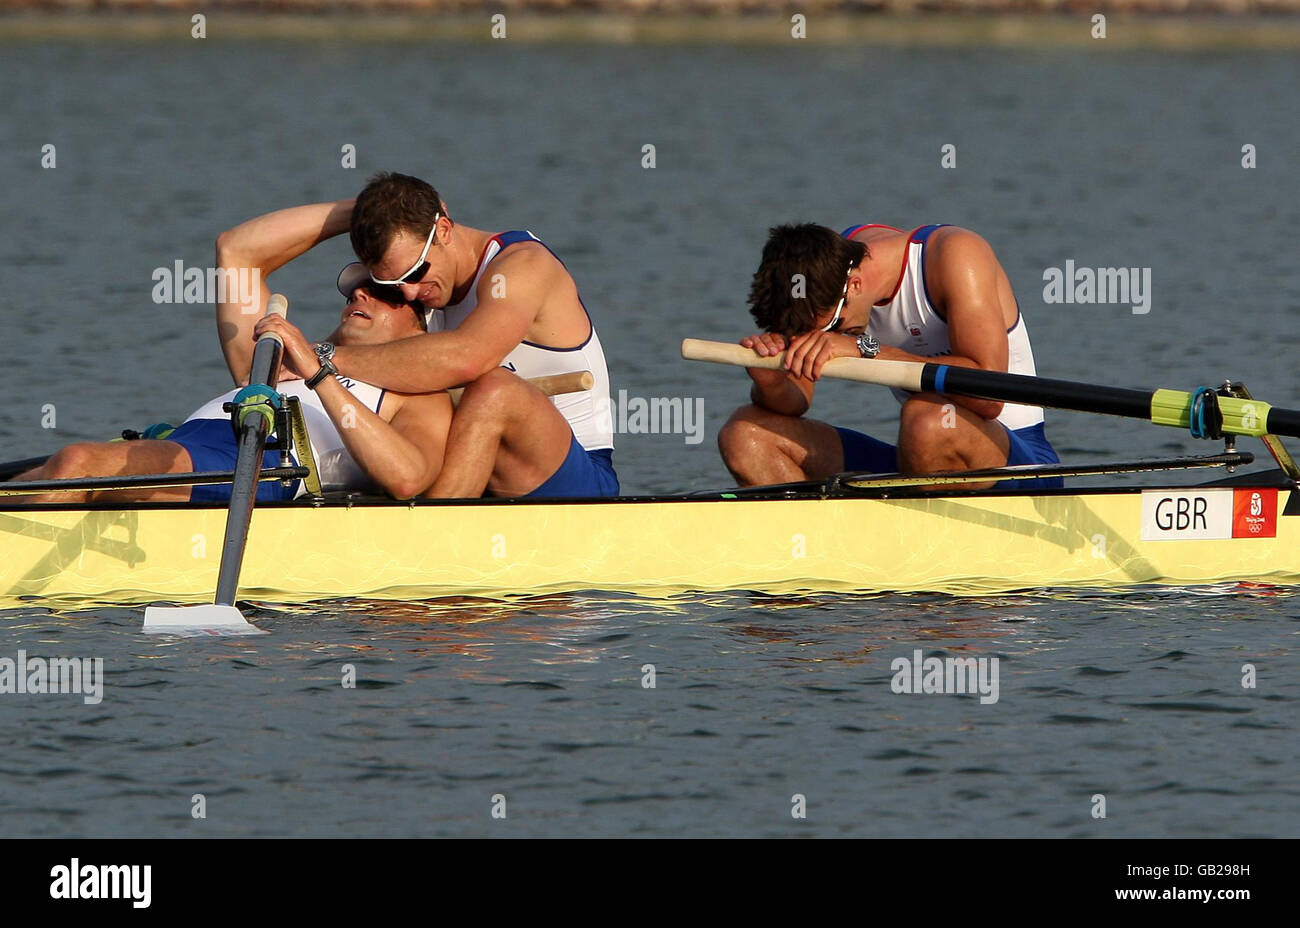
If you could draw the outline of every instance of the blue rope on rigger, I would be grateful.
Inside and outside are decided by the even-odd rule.
[[[1218,393],[1211,387],[1201,387],[1193,391],[1189,412],[1189,430],[1193,438],[1218,440],[1222,435],[1223,418],[1218,403]]]

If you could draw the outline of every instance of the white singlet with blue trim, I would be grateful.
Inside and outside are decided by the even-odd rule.
[[[553,403],[568,422],[575,437],[587,452],[614,448],[609,377],[601,343],[588,313],[590,334],[581,345],[569,349],[554,348],[523,341],[504,358],[501,365],[524,379],[588,370],[593,374],[594,382],[592,390],[550,397]],[[501,232],[490,239],[479,261],[477,272],[464,299],[458,303],[429,312],[428,332],[452,330],[459,326],[477,306],[477,287],[490,264],[505,247],[528,240],[548,247],[529,231]]]
[[[316,391],[307,388],[303,380],[291,380],[277,384],[277,390],[281,395],[298,397],[307,427],[313,454],[319,470],[323,491],[376,491],[378,487],[347,450],[338,429],[325,410]],[[336,374],[337,379],[350,391],[360,404],[377,414],[386,393],[383,389]],[[230,421],[230,413],[222,411],[223,404],[233,400],[239,390],[232,390],[204,404],[185,421],[208,419]],[[298,497],[307,494],[303,482],[299,480]]]
[[[916,229],[910,236],[898,286],[888,303],[873,306],[868,331],[883,344],[923,357],[950,354],[952,350],[946,321],[940,317],[929,298],[924,277],[924,251],[929,235],[945,224],[935,224]],[[1007,331],[1008,349],[1008,373],[1036,376],[1036,368],[1025,321],[1017,306],[1017,322]],[[1044,416],[1041,408],[1007,403],[996,420],[1010,430],[1017,430],[1043,423]],[[911,394],[893,389],[894,396],[903,404]],[[849,238],[867,226],[857,226],[845,231],[844,237]]]

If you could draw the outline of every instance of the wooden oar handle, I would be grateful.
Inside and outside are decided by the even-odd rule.
[[[288,308],[288,302],[286,297],[280,293],[275,293],[269,298],[266,311],[267,314],[274,314],[282,316],[287,316]]]
[[[914,392],[921,391],[920,379],[923,363],[859,358],[835,358],[824,365],[821,376],[876,384]],[[687,360],[704,361],[757,369],[782,370],[784,362],[784,352],[773,357],[761,357],[752,350],[737,344],[686,338],[681,345],[682,357]]]
[[[266,315],[274,314],[287,318],[288,306],[288,300],[283,294],[273,293],[267,303]],[[271,340],[283,345],[283,339],[275,332],[266,332],[257,339],[258,343],[264,340]]]
[[[289,298],[282,294],[272,294],[266,302],[266,316],[289,316]],[[278,342],[282,348],[286,341],[272,331],[265,331],[256,340],[260,342]]]
[[[592,389],[594,382],[594,375],[589,371],[584,370],[527,379],[528,383],[534,386],[547,396],[552,396],[580,392]]]
[[[590,390],[594,385],[594,375],[589,371],[585,370],[526,379],[526,382],[534,386],[546,396],[553,396]],[[459,403],[464,391],[464,387],[456,387],[448,391],[454,405]]]

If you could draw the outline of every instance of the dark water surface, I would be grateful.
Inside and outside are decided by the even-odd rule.
[[[681,336],[731,339],[749,330],[743,298],[768,226],[778,221],[961,223],[989,238],[1015,285],[1044,375],[1127,385],[1187,388],[1233,376],[1278,405],[1300,406],[1294,359],[1299,342],[1297,58],[1287,55],[479,45],[222,43],[216,40],[167,44],[6,44],[1,50],[0,253],[7,308],[0,425],[8,458],[185,414],[227,386],[207,307],[152,303],[154,268],[209,263],[216,233],[263,210],[352,194],[375,169],[407,170],[436,182],[458,220],[486,229],[530,227],[565,257],[601,330],[616,395],[704,398],[706,429],[699,445],[679,435],[622,435],[615,456],[627,492],[659,492],[726,484],[714,446],[718,426],[747,393],[743,374],[678,361]],[[332,603],[260,616],[271,637],[236,641],[163,641],[140,636],[138,610],[8,611],[0,625],[0,655],[102,656],[107,678],[102,704],[69,696],[0,695],[0,817],[7,835],[753,835],[1292,835],[1299,833],[1297,599],[1281,591],[1213,588],[1097,594],[1040,593],[995,598],[700,595],[657,602],[602,593],[498,603]],[[1080,462],[1209,450],[1183,434],[1138,424],[1057,412],[1048,429],[1063,457]],[[929,655],[1000,657],[1001,699],[893,694],[889,662],[919,648]],[[1043,268],[1075,265],[1151,267],[1152,309],[1043,303]],[[309,336],[332,329],[340,304],[332,282],[349,249],[336,240],[273,277]],[[831,383],[818,392],[817,415],[890,437],[898,408],[884,391]],[[808,819],[791,818],[792,795],[807,797]],[[340,167],[342,145],[356,145],[357,169]],[[939,167],[944,144],[956,145],[957,168]],[[207,797],[207,819],[190,817],[193,795]],[[56,146],[57,168],[40,168],[44,144]],[[1244,144],[1256,146],[1258,168],[1241,168]],[[491,818],[493,795],[505,795],[507,818]],[[357,688],[340,686],[345,663],[356,667]],[[1106,796],[1107,818],[1092,817],[1095,794]],[[655,145],[656,168],[641,167],[645,144]],[[1246,663],[1257,667],[1257,686],[1241,686]],[[643,665],[655,665],[656,687],[642,687]]]

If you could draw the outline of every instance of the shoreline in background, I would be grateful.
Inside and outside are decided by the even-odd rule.
[[[796,41],[817,45],[1052,47],[1092,46],[1102,49],[1160,48],[1173,50],[1300,49],[1300,16],[1108,15],[1106,39],[1092,38],[1091,13],[984,13],[938,12],[909,15],[887,12],[808,12],[805,39],[792,39],[790,14],[783,10],[766,13],[619,13],[588,9],[581,12],[506,10],[507,39],[521,42],[670,43],[713,43],[767,45]],[[348,40],[492,42],[492,11],[335,11],[304,9],[298,12],[259,12],[207,8],[206,38],[216,40]],[[114,39],[132,41],[191,41],[191,16],[199,10],[177,8],[172,10],[26,11],[0,13],[0,41]]]

